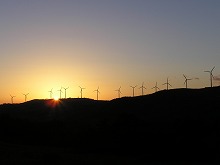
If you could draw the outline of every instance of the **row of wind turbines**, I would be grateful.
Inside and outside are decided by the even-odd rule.
[[[60,92],[60,99],[63,97],[61,96],[63,92],[62,89],[64,89],[65,91],[65,100],[66,98],[66,90],[69,89],[69,87],[66,88],[62,87],[58,90],[56,91]],[[83,88],[80,86],[79,85],[81,98],[83,98],[83,89],[87,89],[85,88]],[[49,91],[48,92],[50,93],[50,97],[52,100],[53,96],[53,88]],[[93,90],[97,92],[97,101],[98,99],[98,95],[100,92],[99,91],[99,87],[95,90]]]
[[[209,86],[213,87],[213,77],[214,79],[213,73],[212,73],[215,67],[214,67],[209,71],[205,71],[203,72],[208,72],[210,75],[210,83],[211,85]],[[188,88],[188,81],[192,80],[194,79],[187,78],[183,73],[183,77],[185,78],[184,85],[185,83],[185,88]],[[166,85],[166,90],[168,90],[170,89],[168,88],[173,86],[169,83],[169,79],[167,77],[167,81],[161,85]],[[122,94],[121,89],[121,85],[119,88],[114,91],[118,92],[118,98],[122,97],[120,95]],[[143,82],[141,87],[138,88],[141,89],[141,94],[144,95],[144,89],[146,89],[145,85],[144,87],[144,82]],[[135,94],[135,89],[137,86],[137,85],[135,86],[130,86],[132,89],[132,95],[134,98]],[[97,89],[92,92],[96,92],[96,97],[98,101],[99,92],[100,94],[99,88],[99,86]],[[58,90],[60,93],[60,97],[61,99],[62,88],[65,90],[65,99],[66,97],[66,89],[70,88],[68,87],[69,88],[64,88],[62,86],[60,90]],[[157,86],[157,81],[154,87],[151,88],[156,90],[154,91],[156,92],[161,89]],[[79,86],[81,95],[81,99],[82,97],[82,93],[83,89],[86,89]],[[52,89],[48,92],[50,92],[50,98],[52,98],[52,90],[54,89]]]
[[[213,74],[213,70],[216,68],[214,66],[212,69],[208,71],[203,71],[209,73],[210,77],[210,87],[213,87],[213,78],[214,78]],[[65,100],[66,98],[66,90],[70,88],[68,87],[62,87],[58,90],[57,90],[60,94],[60,100],[62,97],[62,93],[63,93],[62,89],[64,89],[65,93]],[[185,78],[184,85],[185,83],[185,88],[188,88],[188,81],[193,80],[192,78],[187,78],[187,76],[183,74],[184,80]],[[169,83],[169,79],[167,78],[166,82],[161,85],[166,85],[166,90],[168,90],[170,89],[168,88],[173,86]],[[99,90],[99,86],[97,89],[92,92],[96,92],[96,98],[98,101],[100,92]],[[119,88],[114,91],[118,92],[118,98],[120,98],[122,93],[121,90],[121,85]],[[141,94],[144,95],[144,89],[146,89],[145,85],[144,87],[144,82],[143,82],[141,87],[138,88],[141,89]],[[137,86],[137,85],[135,86],[130,86],[132,89],[132,95],[134,98],[135,94],[135,89]],[[81,98],[83,98],[83,90],[85,89],[87,89],[80,86],[79,85]],[[155,86],[150,89],[155,89],[155,93],[156,92],[161,89],[157,86],[157,81],[155,85]],[[50,95],[51,100],[53,97],[53,88],[49,91]],[[28,93],[24,94],[23,94],[25,98],[25,103],[27,100],[27,96],[30,94]],[[13,99],[17,96],[10,95],[11,97],[11,102],[13,105]]]
[[[14,97],[15,97],[17,96],[10,95],[11,97],[11,102],[13,105],[13,101]],[[25,97],[25,103],[27,100],[27,95],[29,95],[29,93],[25,94],[23,94]]]

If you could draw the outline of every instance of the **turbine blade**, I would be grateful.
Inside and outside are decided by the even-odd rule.
[[[215,66],[214,66],[211,71],[212,72],[214,70]]]

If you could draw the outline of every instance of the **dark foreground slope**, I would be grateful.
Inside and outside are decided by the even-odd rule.
[[[134,97],[126,97],[109,101],[97,101],[89,99],[64,99],[57,102],[50,100],[33,100],[25,103],[12,105],[6,104],[0,106],[0,125],[1,137],[0,135],[1,146],[6,149],[6,146],[27,146],[32,148],[39,147],[36,151],[40,152],[40,148],[51,150],[51,148],[58,152],[52,154],[59,155],[59,151],[65,149],[67,153],[71,155],[78,154],[82,155],[89,154],[95,154],[116,155],[122,157],[139,157],[143,162],[150,161],[172,161],[203,162],[216,163],[220,162],[220,101],[220,87],[212,87],[214,88],[194,89],[175,89],[167,91],[161,91],[150,95]]]

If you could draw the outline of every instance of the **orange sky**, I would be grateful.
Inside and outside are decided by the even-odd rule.
[[[125,0],[119,1],[112,0],[111,2],[98,0],[92,1],[52,1],[48,0],[30,1],[23,0],[19,1],[12,0],[0,2],[0,19],[1,23],[0,36],[0,74],[1,78],[0,95],[0,103],[11,103],[10,94],[15,96],[14,103],[24,102],[24,93],[29,93],[28,100],[50,98],[49,90],[53,87],[54,95],[59,96],[58,90],[62,87],[70,87],[67,91],[67,97],[75,98],[80,97],[80,86],[86,88],[83,92],[84,97],[96,99],[95,90],[99,87],[100,91],[99,100],[110,100],[118,96],[117,89],[121,86],[121,96],[132,96],[132,86],[138,85],[135,91],[135,95],[141,95],[140,87],[144,81],[146,89],[145,94],[154,93],[153,87],[157,81],[159,88],[165,89],[164,84],[168,76],[173,88],[184,88],[184,74],[193,79],[188,86],[192,88],[201,88],[210,86],[209,75],[203,70],[210,70],[215,66],[213,73],[214,77],[220,77],[220,33],[219,29],[220,1],[214,1],[170,1],[129,1]],[[214,85],[220,85],[220,81],[214,81]]]

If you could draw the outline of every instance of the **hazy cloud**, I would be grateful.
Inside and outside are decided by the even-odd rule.
[[[220,81],[220,75],[216,76],[214,76],[213,79],[215,81]]]

